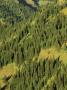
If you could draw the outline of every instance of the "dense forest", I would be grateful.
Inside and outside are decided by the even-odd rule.
[[[0,90],[67,90],[67,0],[0,0]]]

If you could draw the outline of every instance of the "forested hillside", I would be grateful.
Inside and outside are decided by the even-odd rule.
[[[65,0],[0,0],[0,90],[67,90],[67,1]]]

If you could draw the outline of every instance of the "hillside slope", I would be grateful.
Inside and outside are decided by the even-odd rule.
[[[20,0],[20,2],[17,0],[10,0],[12,1],[6,0],[0,0],[0,74],[1,72],[0,79],[0,89],[3,90],[67,90],[67,11],[67,4],[66,0],[60,1],[62,0],[54,0],[50,1],[50,0],[45,1],[37,0]],[[37,9],[35,10],[33,9],[35,6],[35,4]],[[25,5],[23,1],[25,1],[26,4]]]

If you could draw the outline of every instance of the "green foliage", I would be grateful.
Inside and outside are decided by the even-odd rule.
[[[21,23],[16,24],[13,26],[8,27],[2,34],[1,39],[1,43],[0,48],[1,54],[0,52],[1,59],[3,62],[2,58],[2,56],[4,60],[5,58],[5,61],[11,61],[15,60],[17,62],[23,62],[24,60],[28,60],[32,59],[34,55],[38,55],[42,47],[43,48],[47,48],[53,46],[61,47],[65,40],[67,40],[67,31],[66,27],[67,23],[67,16],[65,16],[59,13],[62,8],[56,4],[55,5],[53,4],[48,4],[47,6],[43,7],[43,6],[40,8],[39,9],[34,16],[25,23],[23,25],[23,21],[19,22]],[[34,24],[33,21],[33,19],[34,20]],[[64,5],[63,7],[65,7]],[[33,26],[32,24],[33,23]],[[7,58],[8,57],[10,58]]]
[[[52,60],[48,61],[50,60],[45,60],[38,62],[37,61],[33,62],[28,62],[28,61],[24,63],[23,64],[22,68],[23,67],[14,78],[11,84],[10,89],[11,90],[57,90],[57,89],[59,90],[64,89],[62,90],[66,90],[66,83],[67,77],[66,72],[67,74],[66,66],[62,65],[62,64],[59,60],[59,58],[55,59],[57,60]]]
[[[67,16],[60,12],[67,7],[67,3],[66,1],[63,5],[59,5],[57,2],[57,0],[52,0],[52,4],[50,1],[50,0],[45,3],[45,5],[37,5],[37,9],[36,11],[31,7],[28,5],[21,3],[17,0],[0,0],[0,68],[1,68],[5,65],[15,62],[19,67],[19,71],[17,73],[13,78],[11,83],[10,84],[10,90],[65,90],[67,89],[66,82],[67,84],[66,66],[62,63],[59,60],[59,58],[52,60],[49,61],[48,59],[43,61],[41,60],[38,62],[37,63],[39,54],[41,50],[41,49],[46,48],[50,48],[48,47],[54,46],[59,49],[60,48],[61,50],[61,48],[65,50],[67,49]],[[37,4],[39,2],[36,0],[35,0]],[[35,60],[33,61],[32,62],[33,57]],[[37,58],[34,58],[34,57],[38,57]]]

